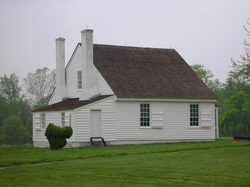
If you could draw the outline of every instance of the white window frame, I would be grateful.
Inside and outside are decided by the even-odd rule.
[[[41,129],[45,129],[45,113],[41,113],[40,116],[40,127]]]
[[[77,89],[80,90],[82,89],[82,71],[80,70],[78,71],[77,72]],[[80,72],[80,77],[79,75]]]
[[[151,127],[151,117],[150,104],[148,103],[140,103],[140,128],[147,128]],[[145,107],[147,108],[144,108]]]
[[[192,127],[200,127],[200,108],[199,104],[195,103],[191,104],[189,106],[189,126]]]
[[[62,112],[61,115],[61,126],[64,127],[65,127],[65,112]]]

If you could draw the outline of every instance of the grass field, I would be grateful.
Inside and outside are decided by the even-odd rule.
[[[125,145],[101,147],[90,147],[63,149],[52,151],[48,149],[33,148],[31,145],[17,146],[0,146],[0,186],[81,186],[250,186],[250,143],[234,143],[232,138],[223,138],[214,142],[206,142],[163,144],[133,145]]]

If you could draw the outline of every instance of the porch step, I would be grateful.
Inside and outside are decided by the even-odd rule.
[[[94,146],[106,146],[106,144],[103,138],[101,137],[90,137],[91,144]]]

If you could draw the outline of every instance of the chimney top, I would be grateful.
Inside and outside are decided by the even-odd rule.
[[[91,29],[84,29],[86,30],[82,30],[81,33],[93,33],[93,30]]]
[[[58,38],[54,41],[65,41],[65,38],[59,37],[61,38]]]

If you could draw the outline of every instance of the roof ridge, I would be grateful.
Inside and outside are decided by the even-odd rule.
[[[173,48],[163,48],[149,47],[145,47],[131,46],[127,46],[117,45],[103,44],[92,44],[95,46],[111,47],[115,47],[128,48],[132,48],[147,49],[155,49],[170,50],[176,50]]]

